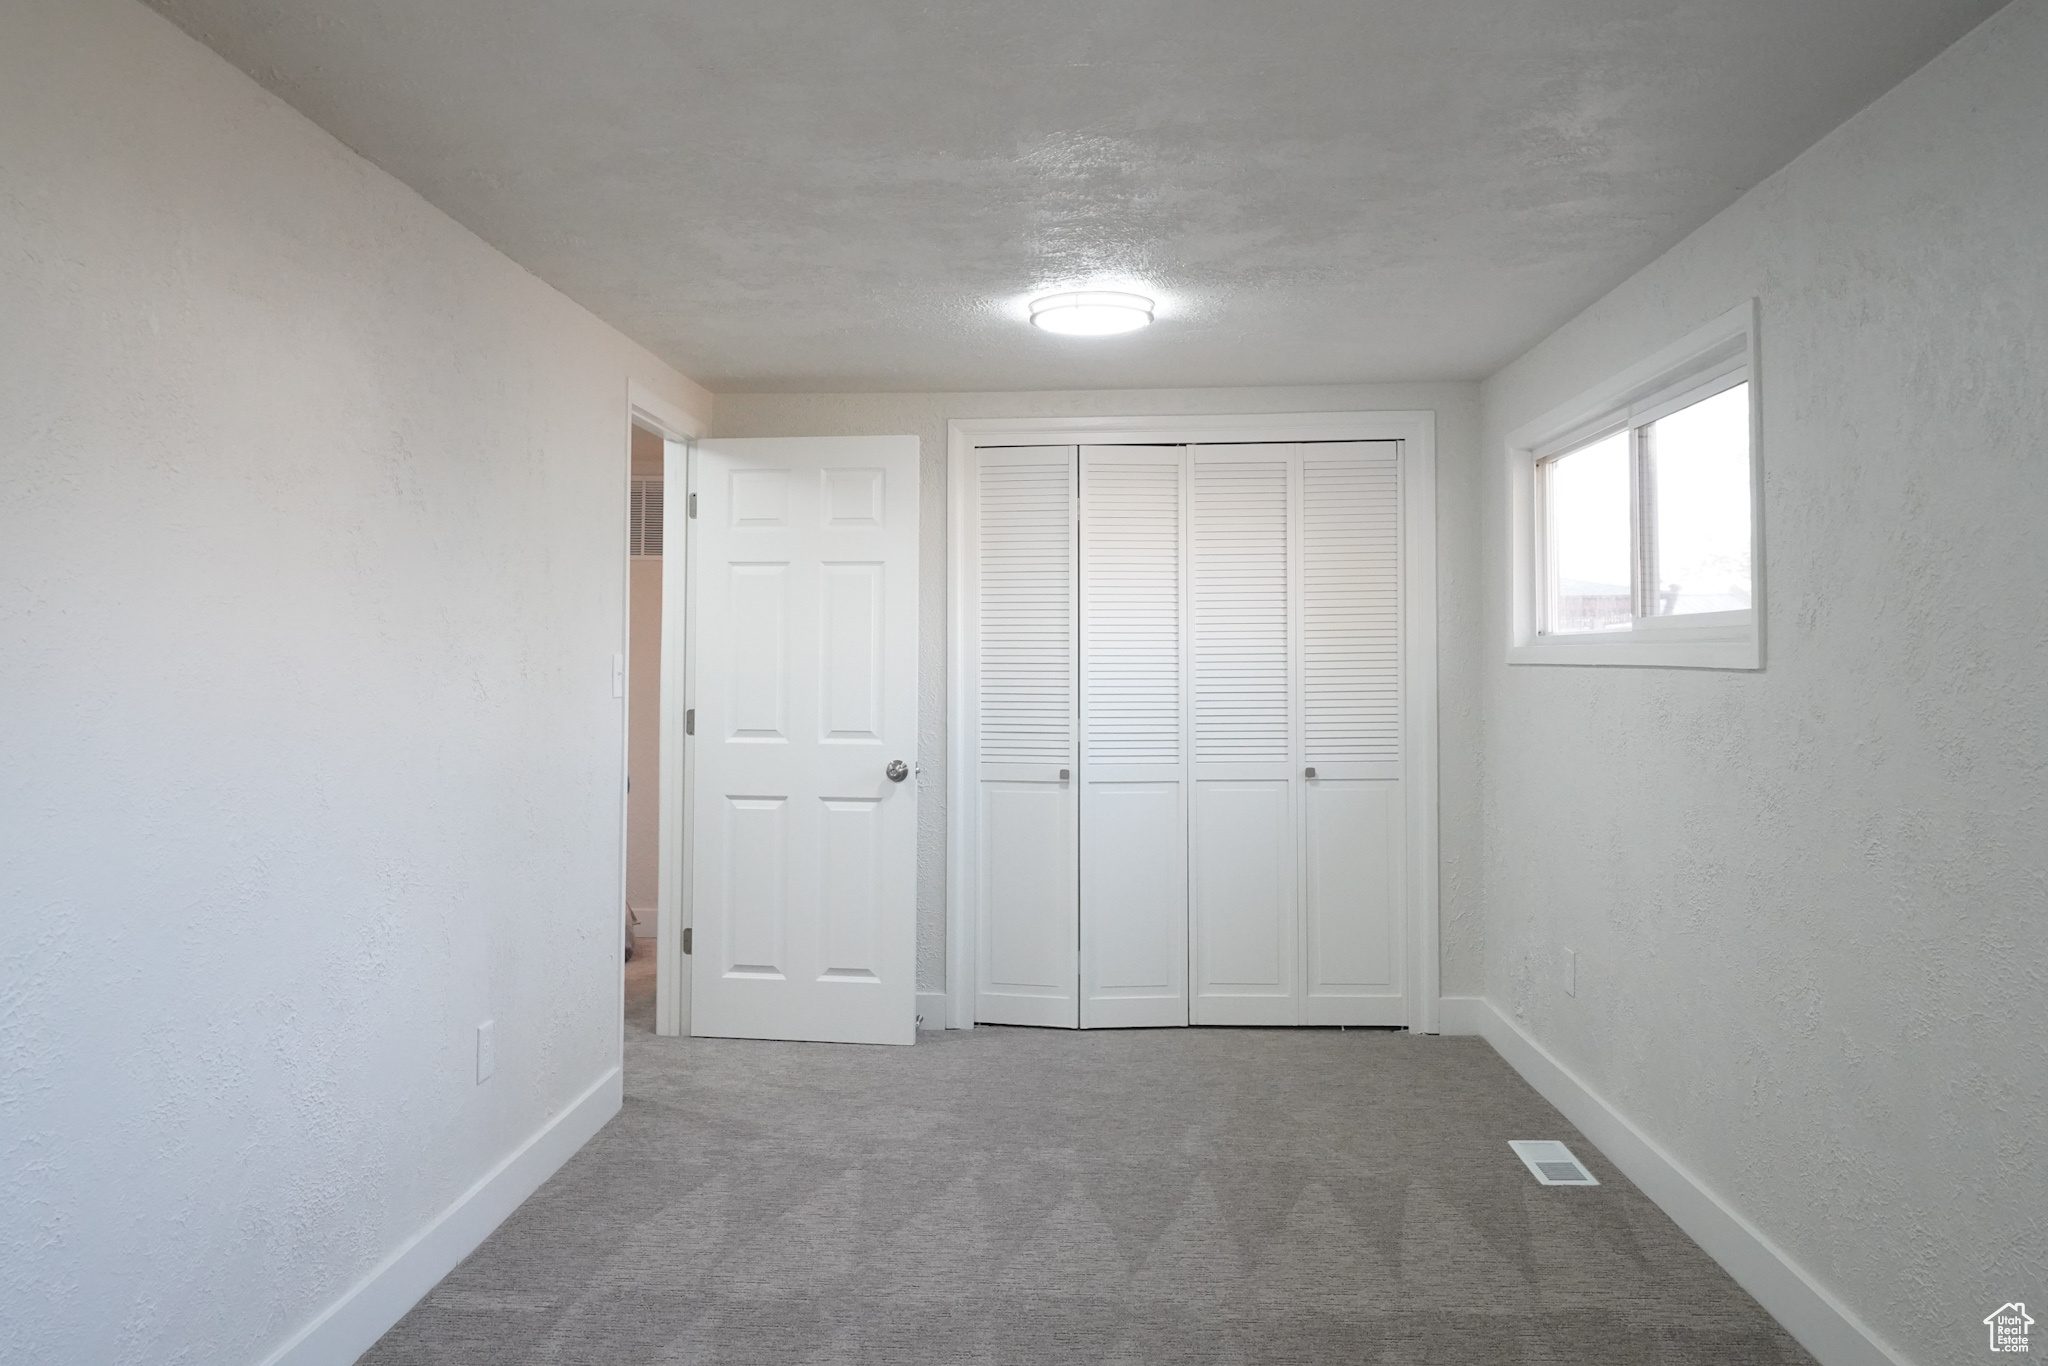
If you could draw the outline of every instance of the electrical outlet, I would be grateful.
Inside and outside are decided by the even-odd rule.
[[[488,1020],[478,1025],[476,1047],[476,1082],[480,1085],[490,1079],[495,1069],[495,1022]]]
[[[1562,972],[1563,980],[1563,988],[1566,996],[1576,997],[1576,950],[1566,948],[1563,952]]]

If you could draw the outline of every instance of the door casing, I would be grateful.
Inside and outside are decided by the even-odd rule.
[[[636,424],[660,435],[664,442],[664,493],[674,501],[667,517],[662,571],[661,680],[658,792],[656,965],[656,1033],[678,1035],[688,1019],[689,974],[681,969],[683,929],[690,921],[680,874],[687,857],[685,811],[687,796],[681,717],[687,702],[687,517],[682,514],[690,485],[689,446],[702,432],[702,423],[634,382],[629,384],[624,479],[631,479],[631,427]],[[624,901],[625,877],[624,822],[621,818],[620,901]],[[627,585],[626,613],[630,614],[630,561],[621,556]],[[622,803],[626,747],[622,719]],[[619,502],[624,520],[629,502],[623,490]],[[628,639],[629,614],[622,619],[622,640]],[[620,1024],[623,1032],[623,981]]]

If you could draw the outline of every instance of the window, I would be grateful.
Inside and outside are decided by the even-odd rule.
[[[1750,609],[1751,603],[1750,408],[1748,383],[1742,382],[1688,404],[1637,429],[1644,545],[1641,557],[1645,616],[1675,616]]]
[[[1630,628],[1634,611],[1630,502],[1632,487],[1629,433],[1624,430],[1546,460],[1540,467],[1547,518],[1545,537],[1549,552],[1547,631],[1572,633]]]
[[[1516,610],[1509,662],[1757,668],[1760,664],[1753,304],[1735,312],[1510,439],[1510,461],[1517,483]]]
[[[1545,580],[1543,635],[1561,635],[1635,629],[1650,624],[1646,619],[1748,611],[1752,604],[1749,385],[1739,378],[1684,397],[1658,416],[1542,459],[1536,464]]]

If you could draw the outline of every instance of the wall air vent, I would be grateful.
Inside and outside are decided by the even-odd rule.
[[[663,525],[663,479],[658,476],[631,478],[629,543],[631,557],[658,558],[662,556]]]
[[[1510,1142],[1509,1146],[1542,1185],[1596,1186],[1600,1184],[1562,1142],[1547,1140],[1519,1140]]]

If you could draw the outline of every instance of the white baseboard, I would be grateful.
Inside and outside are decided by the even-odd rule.
[[[921,1030],[942,1030],[946,1028],[948,997],[945,992],[927,992],[921,991],[916,994],[917,1028]]]
[[[263,1361],[262,1366],[350,1366],[614,1116],[622,1105],[622,1071],[614,1067],[365,1277]]]
[[[1910,1362],[1811,1277],[1744,1216],[1731,1207],[1486,998],[1448,996],[1441,1001],[1443,1034],[1478,1034],[1654,1202],[1824,1366],[1910,1366]]]

